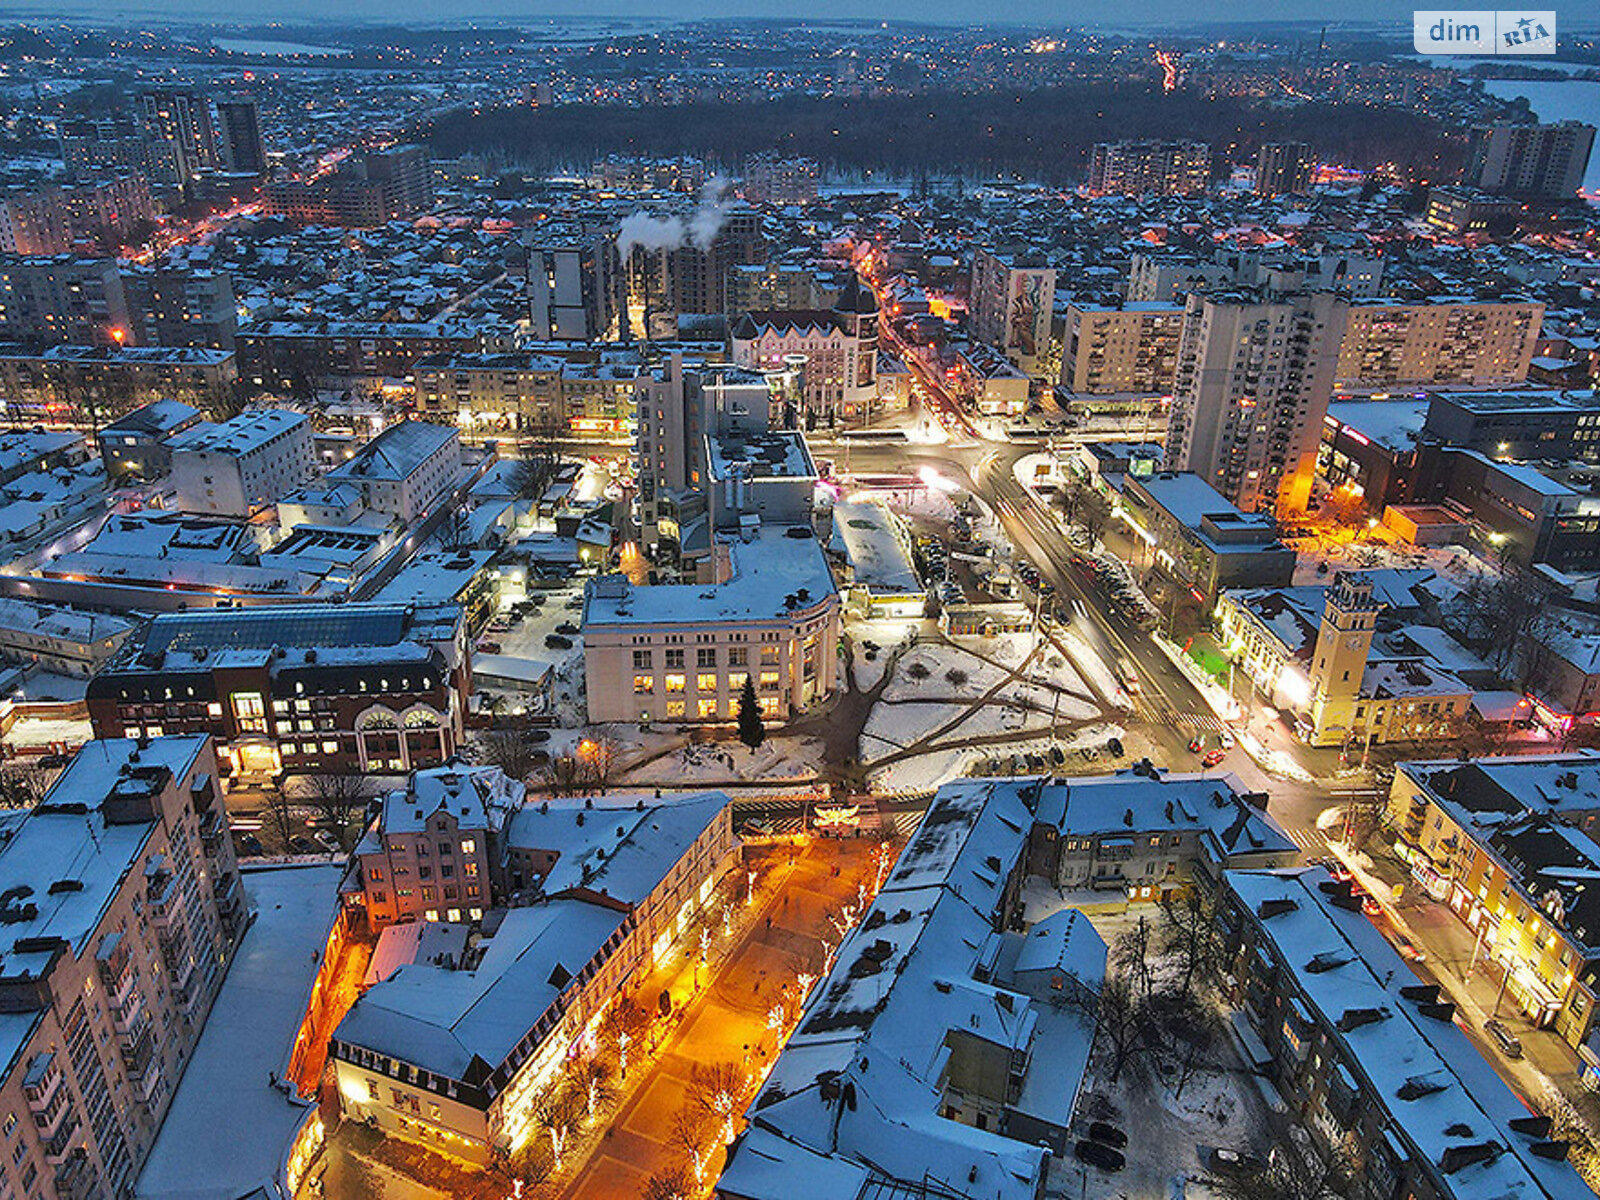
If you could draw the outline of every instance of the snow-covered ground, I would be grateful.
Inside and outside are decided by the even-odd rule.
[[[137,1195],[168,1200],[230,1200],[259,1188],[271,1196],[295,1130],[308,1113],[308,1105],[289,1098],[269,1080],[284,1075],[337,906],[337,886],[343,867],[318,865],[246,873],[243,883],[257,914],[231,966],[137,1185]]]
[[[845,624],[846,631],[853,643],[853,684],[857,691],[870,691],[881,679],[893,648],[909,638],[914,638],[925,623],[932,630],[931,622],[902,619],[848,619]],[[873,643],[877,648],[873,658],[867,659],[867,642]]]
[[[54,747],[60,745],[75,749],[94,737],[89,718],[35,718],[23,715],[15,721],[5,735],[5,745],[13,749]]]
[[[814,777],[823,757],[820,743],[807,737],[770,736],[754,751],[736,741],[682,745],[666,754],[624,772],[623,777],[628,784],[683,785],[694,781],[717,782],[733,779],[755,781],[793,780],[806,783]]]

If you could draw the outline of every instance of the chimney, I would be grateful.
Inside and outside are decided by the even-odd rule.
[[[1441,1157],[1439,1165],[1441,1170],[1448,1175],[1480,1162],[1491,1162],[1502,1153],[1502,1148],[1492,1140],[1458,1146],[1447,1147]]]

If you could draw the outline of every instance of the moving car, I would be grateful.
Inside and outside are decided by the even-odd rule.
[[[1207,767],[1211,767],[1221,763],[1227,754],[1226,750],[1218,748],[1210,751],[1205,754],[1202,759],[1203,766]]]
[[[1199,735],[1190,740],[1188,744],[1188,749],[1194,753],[1202,753],[1204,746],[1203,740]]]
[[[1484,1030],[1508,1058],[1521,1058],[1524,1052],[1519,1039],[1499,1020],[1491,1018],[1484,1025]]]

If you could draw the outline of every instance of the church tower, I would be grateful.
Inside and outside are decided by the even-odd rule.
[[[1312,745],[1323,746],[1339,745],[1353,729],[1360,690],[1371,647],[1379,605],[1373,598],[1371,581],[1364,575],[1339,571],[1326,592],[1322,617],[1313,655],[1310,681],[1311,689]]]

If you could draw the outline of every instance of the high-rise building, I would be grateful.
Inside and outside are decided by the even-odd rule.
[[[6,1113],[6,1161],[0,1165],[0,1187],[8,1194],[61,1198],[129,1195],[203,1029],[248,911],[231,845],[212,742],[202,734],[150,739],[109,738],[84,745],[37,807],[9,815],[0,844],[0,1006],[4,1023],[0,1109]]]
[[[65,186],[50,185],[30,190],[14,190],[0,196],[0,252],[33,255],[53,255],[91,246],[104,251],[115,251],[121,239],[150,229],[156,214],[146,179],[142,174],[124,173],[117,176]]]
[[[1534,198],[1573,199],[1584,178],[1597,131],[1594,125],[1571,121],[1530,125],[1489,124],[1472,127],[1462,182],[1486,191]]]
[[[140,122],[125,117],[98,119],[83,118],[64,120],[58,124],[58,134],[63,158],[68,174],[76,178],[96,177],[104,173],[138,172],[147,176],[152,183],[169,185],[175,182],[175,162],[169,144],[152,140]]]
[[[40,345],[118,345],[136,340],[136,332],[115,259],[60,255],[48,257],[0,256],[0,336],[7,340]]]
[[[617,267],[615,241],[608,231],[580,224],[561,223],[537,227],[528,234],[527,291],[531,332],[540,341],[590,341],[608,337],[616,317],[615,279]]]
[[[426,148],[417,145],[405,145],[363,155],[355,164],[316,180],[288,180],[269,183],[263,191],[267,212],[307,224],[372,227],[425,212],[432,204],[432,167]]]
[[[178,184],[190,186],[199,175],[218,166],[216,139],[208,100],[204,94],[191,88],[151,89],[140,96],[140,110],[147,136],[172,148]]]
[[[819,167],[816,160],[808,157],[786,157],[770,152],[751,156],[746,163],[743,191],[746,199],[755,204],[806,204],[816,202]]]
[[[972,336],[998,348],[1015,364],[1030,375],[1037,373],[1049,350],[1056,272],[1041,255],[984,248],[975,251],[969,303]]]
[[[229,272],[196,268],[126,264],[121,269],[122,282],[133,330],[133,340],[142,345],[188,346],[233,350],[237,323],[237,304]]]
[[[1168,469],[1193,471],[1246,512],[1277,505],[1301,512],[1308,501],[1322,425],[1331,393],[1338,350],[1348,310],[1348,301],[1327,291],[1281,295],[1257,290],[1189,295],[1180,342],[1166,457]]]
[[[1075,302],[1066,314],[1060,383],[1076,393],[1089,395],[1114,393],[1167,394],[1172,389],[1185,310],[1181,303],[1136,302],[1113,308]]]
[[[727,277],[734,266],[765,264],[768,250],[759,214],[744,208],[724,214],[710,239],[686,236],[666,246],[630,245],[622,264],[626,285],[627,318],[631,332],[642,337],[675,337],[677,316],[727,312]]]
[[[1303,193],[1309,189],[1311,168],[1314,160],[1314,151],[1307,142],[1286,142],[1264,143],[1258,152],[1255,191],[1258,195],[1267,196]]]
[[[244,97],[216,101],[218,148],[221,169],[239,174],[262,175],[266,170],[266,156],[260,128],[259,111],[256,101]]]
[[[1211,149],[1205,142],[1188,140],[1125,140],[1096,144],[1092,149],[1088,186],[1092,195],[1137,194],[1182,195],[1204,192],[1209,181],[1211,166]]]

